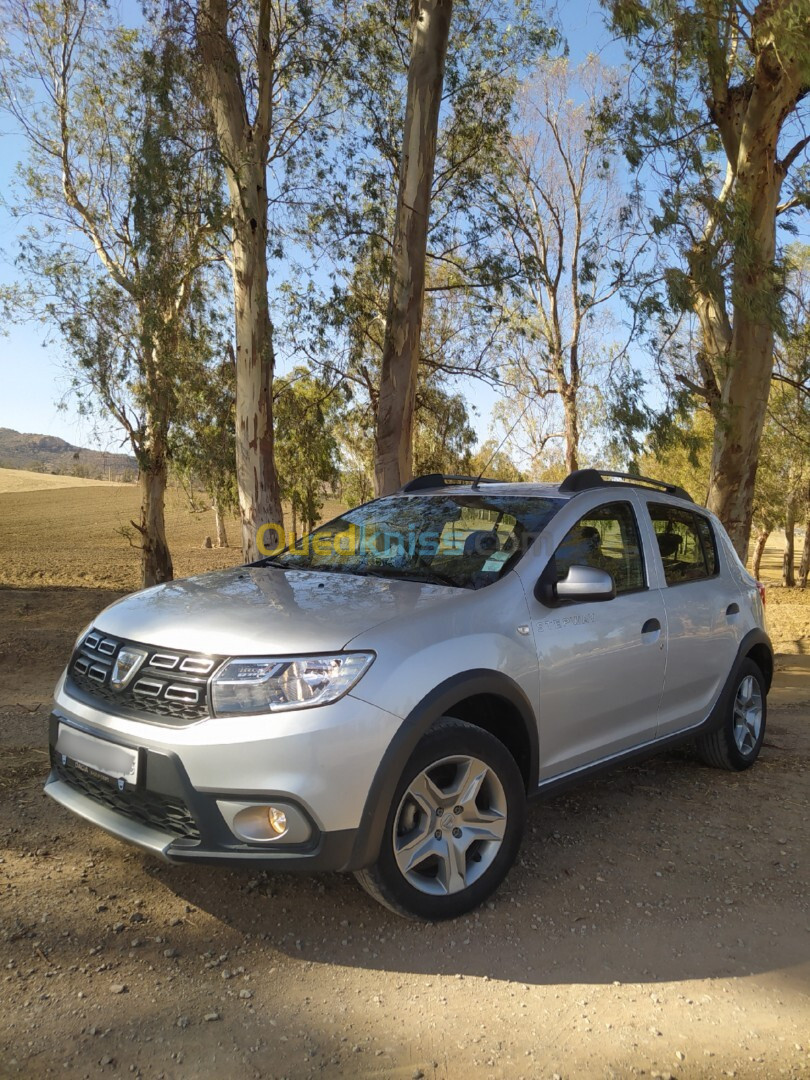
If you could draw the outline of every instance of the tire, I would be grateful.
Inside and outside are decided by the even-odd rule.
[[[442,717],[423,737],[403,770],[387,816],[380,853],[374,866],[354,873],[360,883],[373,898],[399,915],[430,922],[458,917],[479,905],[500,885],[516,858],[525,825],[526,797],[523,780],[515,760],[501,742],[490,733],[452,717]]]
[[[705,764],[729,771],[742,771],[752,766],[758,758],[764,737],[766,724],[766,690],[764,678],[760,669],[752,660],[746,659],[741,666],[736,678],[736,685],[726,710],[726,715],[721,727],[696,741],[697,754]]]

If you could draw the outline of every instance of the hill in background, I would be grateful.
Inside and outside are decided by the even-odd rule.
[[[0,428],[0,468],[23,470],[82,478],[130,482],[136,479],[138,470],[135,458],[123,453],[104,452],[80,447],[54,436],[20,432],[7,428]]]

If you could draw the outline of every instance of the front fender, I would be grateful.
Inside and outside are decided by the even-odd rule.
[[[422,737],[439,718],[450,713],[457,704],[470,697],[478,695],[491,695],[505,700],[515,708],[522,720],[530,746],[530,767],[529,790],[533,790],[537,782],[538,734],[534,711],[527,696],[516,682],[502,672],[488,669],[475,669],[455,674],[430,691],[410,712],[392,739],[381,761],[369,790],[348,869],[361,869],[375,862],[379,852],[385,824],[396,789],[406,764]]]

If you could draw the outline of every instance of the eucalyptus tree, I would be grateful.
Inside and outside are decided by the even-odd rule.
[[[257,533],[259,526],[283,522],[280,488],[274,450],[273,391],[275,356],[268,284],[268,257],[281,251],[284,213],[300,198],[302,163],[328,134],[336,103],[329,90],[347,34],[346,14],[332,0],[260,0],[256,3],[200,0],[196,18],[196,34],[204,94],[212,117],[229,196],[230,260],[234,292],[236,376],[236,458],[243,550],[246,558],[258,558]]]
[[[657,187],[661,205],[651,223],[660,240],[659,259],[665,267],[658,296],[647,299],[647,308],[662,316],[662,339],[672,341],[678,321],[686,312],[697,320],[697,339],[690,347],[690,362],[679,371],[680,386],[705,402],[715,418],[715,427],[708,504],[722,519],[740,556],[745,557],[750,534],[759,451],[773,367],[774,339],[782,287],[776,224],[809,206],[806,122],[810,87],[810,21],[805,0],[762,0],[748,5],[732,0],[603,0],[616,30],[625,38],[635,76],[623,120],[628,154],[646,188]]]
[[[761,469],[779,491],[786,540],[783,555],[783,585],[795,585],[795,530],[798,522],[806,521],[805,541],[798,579],[805,584],[810,566],[810,540],[806,531],[810,522],[810,246],[798,242],[788,246],[785,255],[785,287],[782,305],[782,316],[776,340],[774,373],[763,434],[763,457]],[[757,503],[761,502],[761,483],[757,483]]]
[[[17,211],[35,221],[23,238],[19,261],[35,313],[55,325],[74,362],[74,388],[87,408],[98,404],[121,424],[138,462],[142,495],[140,519],[132,523],[138,535],[144,586],[171,579],[172,563],[165,532],[164,505],[171,432],[189,365],[198,365],[205,322],[207,246],[219,216],[218,182],[205,146],[186,61],[171,11],[151,13],[139,29],[124,28],[97,0],[58,0],[50,5],[4,0],[0,73],[2,101],[26,139],[27,157],[21,168]]]
[[[286,377],[276,379],[274,388],[277,447],[283,497],[289,503],[292,517],[292,533],[296,534],[299,520],[305,533],[314,529],[323,505],[324,493],[328,490],[334,491],[340,478],[337,432],[343,398],[342,386],[312,376],[305,368],[296,368]]]
[[[214,512],[217,547],[229,547],[225,520],[227,515],[238,511],[238,496],[235,467],[235,365],[232,347],[224,332],[212,334],[210,326],[204,343],[208,357],[206,364],[194,366],[184,381],[183,394],[183,409],[173,432],[171,445],[173,466],[184,484],[194,509],[201,509],[194,492],[201,487],[210,501],[210,507]]]
[[[429,376],[421,369],[416,392],[413,434],[413,469],[416,474],[439,473],[469,473],[473,466],[476,437],[466,400],[461,394],[451,392],[447,387],[446,381],[437,375]],[[350,397],[342,410],[339,427],[339,445],[342,459],[341,490],[344,500],[352,506],[367,501],[373,495],[375,411],[372,400]]]
[[[412,9],[412,34],[391,265],[390,287],[385,328],[375,431],[375,489],[379,495],[394,492],[412,475],[413,427],[426,269],[427,238],[439,116],[453,0],[415,0]]]
[[[445,29],[449,8],[397,0],[364,6],[345,59],[346,113],[344,128],[336,144],[330,196],[310,217],[307,240],[318,257],[327,256],[335,266],[332,293],[311,306],[309,356],[335,366],[335,339],[324,334],[324,326],[336,330],[347,378],[370,399],[376,414],[378,466],[385,455],[383,487],[395,486],[411,468],[414,416],[419,407],[419,383],[435,373],[450,376],[470,374],[492,380],[498,376],[492,345],[501,323],[496,293],[504,270],[486,241],[492,229],[487,212],[477,213],[474,193],[498,162],[500,133],[508,118],[522,72],[557,39],[529,0],[455,0],[440,102],[435,95],[439,70],[436,33]],[[417,82],[437,110],[437,118],[421,107],[408,118],[409,68],[411,103],[418,97]],[[410,193],[403,204],[399,194],[406,181],[419,187],[420,212],[412,216]],[[437,120],[434,169],[429,177],[431,126]],[[298,347],[307,330],[299,317]],[[426,230],[423,270],[421,255],[423,226]],[[418,61],[432,55],[430,71]],[[394,308],[390,308],[392,281],[396,283]]]
[[[499,226],[505,257],[519,268],[509,285],[510,317],[523,336],[522,347],[506,351],[502,382],[509,391],[506,401],[509,416],[525,411],[523,429],[537,428],[532,441],[534,456],[551,443],[563,442],[566,471],[579,468],[584,395],[606,381],[614,349],[609,345],[610,305],[631,278],[641,247],[630,227],[632,208],[621,177],[614,133],[602,118],[612,112],[621,92],[619,75],[592,57],[576,68],[565,58],[540,62],[518,93],[516,115],[504,138],[502,162],[485,197]]]

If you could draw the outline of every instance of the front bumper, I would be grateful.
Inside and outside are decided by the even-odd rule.
[[[58,803],[115,836],[171,862],[236,863],[248,862],[279,870],[328,871],[354,869],[353,853],[359,849],[359,827],[368,793],[386,741],[402,721],[363,702],[348,698],[319,710],[308,710],[298,725],[293,721],[259,729],[254,718],[243,721],[207,721],[179,731],[113,716],[74,701],[59,686],[50,724],[51,771],[44,791]],[[139,766],[136,786],[119,785],[64,758],[56,749],[59,723],[137,751]],[[249,843],[234,834],[220,804],[272,802],[289,805],[308,827],[305,841],[287,844],[284,839]],[[256,741],[258,729],[265,737]]]

